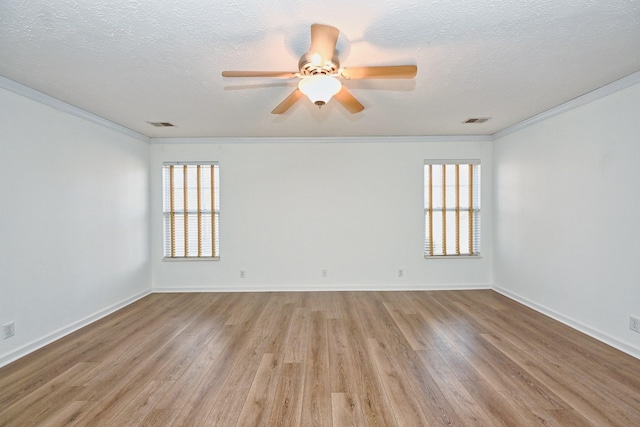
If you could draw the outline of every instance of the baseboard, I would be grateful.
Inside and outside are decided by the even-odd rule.
[[[492,284],[467,284],[445,285],[431,285],[419,284],[401,285],[395,284],[391,285],[351,284],[324,284],[322,285],[316,284],[310,285],[298,285],[284,286],[262,285],[247,286],[241,287],[237,286],[217,287],[188,287],[154,288],[153,293],[177,293],[218,292],[297,292],[338,291],[426,291],[449,290],[467,290],[492,289]]]
[[[0,367],[4,366],[55,341],[80,329],[104,317],[109,315],[150,294],[151,290],[147,290],[125,300],[97,312],[67,326],[57,330],[41,338],[26,344],[6,354],[0,356]]]
[[[494,285],[492,289],[497,292],[536,311],[554,319],[593,338],[634,357],[640,360],[640,349],[623,342],[597,330],[591,328],[575,320],[558,313],[544,306],[540,305],[517,294]]]

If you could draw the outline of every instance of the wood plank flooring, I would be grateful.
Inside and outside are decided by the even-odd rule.
[[[640,361],[548,318],[494,292],[477,291],[153,294],[0,370],[0,426],[412,426],[640,426]]]

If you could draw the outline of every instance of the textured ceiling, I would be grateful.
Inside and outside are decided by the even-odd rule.
[[[532,116],[640,70],[640,1],[534,0],[471,1],[405,0],[304,1],[284,0],[259,1],[163,0],[57,0],[42,2],[0,1],[0,75],[150,137],[232,136],[358,136],[492,134]],[[297,71],[297,60],[309,49],[310,25],[315,22],[331,25],[341,29],[337,47],[342,66],[416,64],[419,72],[414,80],[357,80],[344,83],[366,108],[354,116],[333,100],[320,110],[305,99],[299,101],[285,115],[273,115],[269,112],[294,89],[297,81],[261,78],[222,78],[221,70],[264,70]],[[490,117],[486,123],[473,125],[461,123],[470,117]],[[175,128],[155,128],[149,121],[172,122]]]

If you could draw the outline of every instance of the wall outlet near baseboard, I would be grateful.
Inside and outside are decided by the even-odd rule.
[[[240,278],[246,278],[245,271],[246,270],[240,270],[239,275]]]
[[[328,273],[326,269],[324,269],[321,271],[322,277],[325,277],[325,279],[328,275]]]
[[[640,333],[640,319],[630,316],[630,318],[629,329],[635,332]]]
[[[7,339],[15,335],[15,325],[13,321],[2,326],[3,335],[3,339]]]
[[[398,269],[398,277],[400,278],[404,277],[404,270],[402,269]]]

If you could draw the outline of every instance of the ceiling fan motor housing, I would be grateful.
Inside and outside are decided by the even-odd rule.
[[[328,61],[322,63],[322,59],[318,60],[317,55],[311,53],[307,53],[300,58],[299,63],[299,70],[301,75],[308,76],[321,74],[330,75],[334,75],[338,73],[340,67],[338,59],[335,57]]]

